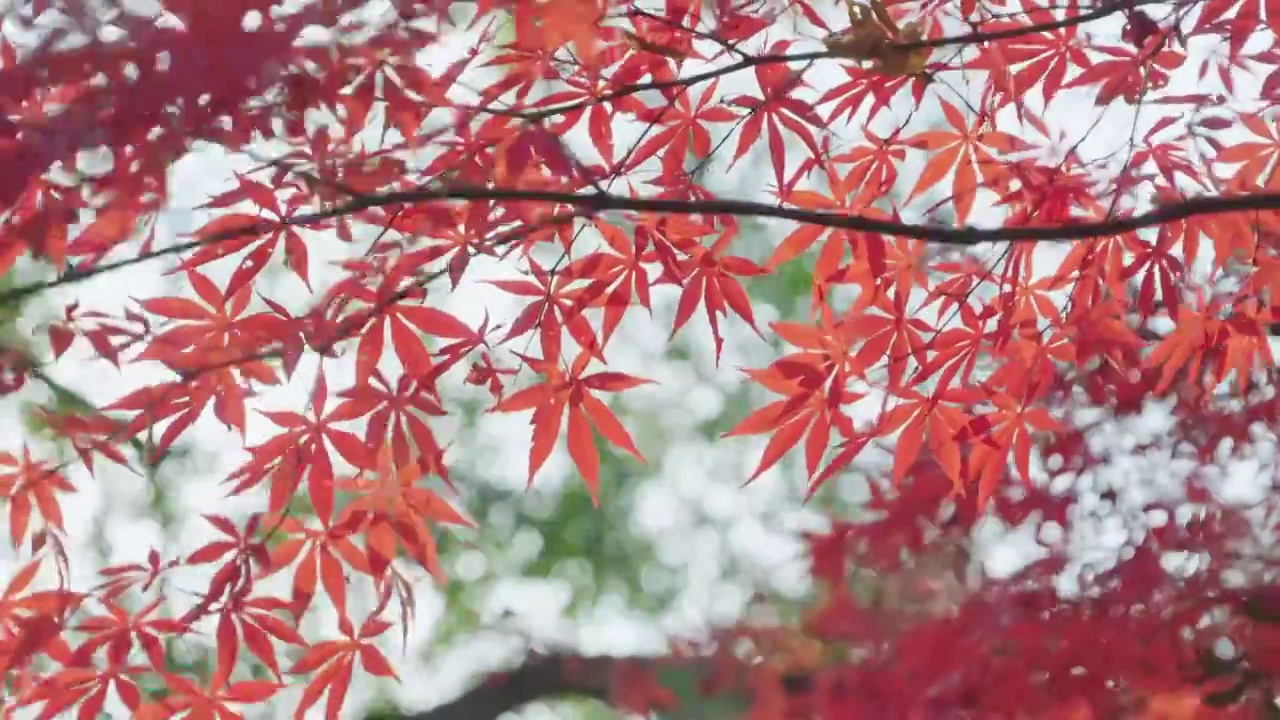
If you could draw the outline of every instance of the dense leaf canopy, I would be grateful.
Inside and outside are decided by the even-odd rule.
[[[715,713],[754,718],[1168,718],[1273,716],[1280,619],[1270,557],[1278,403],[1271,331],[1280,321],[1280,129],[1280,4],[1250,0],[949,1],[687,0],[217,0],[33,0],[9,9],[0,28],[0,331],[0,389],[27,422],[4,439],[0,475],[12,561],[0,608],[4,717],[232,718],[266,707],[336,719],[357,677],[399,678],[394,641],[407,641],[422,588],[448,582],[438,543],[486,522],[465,509],[480,490],[458,474],[458,418],[502,428],[504,445],[525,455],[532,488],[563,458],[603,514],[619,479],[659,454],[625,406],[663,382],[653,365],[625,360],[637,326],[672,353],[692,335],[748,389],[748,404],[723,407],[719,441],[754,455],[739,482],[773,483],[798,474],[814,503],[841,483],[864,483],[868,496],[808,537],[814,587],[799,617],[724,626],[645,658],[546,653],[420,718],[492,718],[532,700],[575,693],[638,712],[697,713],[696,703],[735,697]],[[73,551],[65,511],[111,466],[156,485],[156,473],[205,425],[235,437],[236,464],[201,511],[201,537],[86,566]],[[1000,576],[979,571],[969,545],[990,521],[1033,528],[1039,557]],[[1072,549],[1091,526],[1122,535],[1118,555],[1096,563]],[[58,381],[94,367],[115,373],[100,404]],[[1224,467],[1263,489],[1245,503],[1226,497]],[[194,155],[221,158],[229,180],[179,170]],[[144,269],[162,281],[109,292],[113,278]],[[693,396],[675,397],[664,411],[693,414]],[[750,342],[769,351],[764,362],[746,362]]]

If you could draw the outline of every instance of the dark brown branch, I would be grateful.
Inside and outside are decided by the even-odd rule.
[[[652,663],[649,659],[601,657],[587,658],[564,655],[550,655],[532,658],[513,671],[491,674],[480,683],[454,700],[426,711],[410,714],[383,716],[387,720],[494,720],[503,714],[535,701],[569,697],[592,698],[605,702],[609,702],[611,677],[619,663]]]
[[[749,57],[726,66],[683,78],[627,85],[596,97],[541,110],[525,112],[474,107],[476,111],[537,121],[644,91],[686,87],[760,65],[809,61],[834,57],[828,50],[790,55],[762,56]],[[239,230],[177,244],[122,260],[98,265],[84,272],[73,269],[53,280],[29,284],[0,293],[0,304],[21,300],[37,292],[73,283],[111,271],[136,265],[152,259],[181,253],[207,245],[263,231],[264,225],[245,230]],[[939,47],[997,41],[1074,26],[1164,0],[1115,0],[1092,10],[1061,20],[991,32],[975,32],[964,35],[930,39],[900,44],[901,48]],[[1091,235],[1028,236],[1015,238],[1003,237],[987,237],[966,240],[961,237],[964,230],[953,230],[950,238],[937,236],[938,229],[925,226],[917,226],[924,235],[912,232],[905,224],[898,230],[849,227],[866,231],[881,232],[951,244],[964,244],[1003,239],[1080,239]],[[380,198],[362,198],[353,203],[336,208],[323,218],[349,214],[365,208],[388,204]],[[780,217],[791,216],[758,211],[762,209],[785,210],[760,204],[749,204],[756,208],[739,214]],[[289,224],[304,225],[317,221],[316,215],[295,217]],[[431,199],[464,198],[469,196],[460,195],[414,198],[411,202]],[[594,209],[646,209],[639,207],[621,208],[598,205]],[[670,209],[662,212],[689,214],[688,210]],[[1238,209],[1273,209],[1269,208],[1225,208],[1222,212]],[[552,200],[582,206],[579,201]],[[523,192],[498,189],[498,193]],[[525,193],[525,199],[540,200]],[[1111,234],[1099,231],[1092,236]],[[736,201],[716,201],[743,205]],[[801,222],[827,223],[801,219]],[[713,213],[726,211],[706,210]],[[1077,230],[1088,226],[1075,226]]]
[[[683,78],[627,85],[593,98],[537,111],[524,112],[483,108],[471,108],[481,112],[511,116],[536,121],[645,91],[685,87],[760,65],[808,61],[834,57],[828,50],[800,54],[750,57],[726,66]],[[979,31],[963,35],[931,39],[899,44],[901,48],[939,47],[997,41],[1074,26],[1164,0],[1113,0],[1092,10],[1060,20],[991,32]],[[70,284],[114,270],[133,266],[152,259],[181,253],[221,241],[240,238],[263,229],[261,225],[248,230],[239,230],[177,244],[122,260],[98,265],[88,270],[71,269],[56,279],[22,286],[0,293],[0,304],[21,300],[43,290]],[[938,229],[919,226],[921,234],[912,232],[909,226],[900,226],[899,230],[850,227],[854,229],[908,236],[942,243],[963,244],[1005,239],[1079,239],[1090,235],[1025,236],[1017,238],[999,237],[963,238],[964,230],[954,230],[949,238],[938,236]],[[384,204],[378,197],[372,205],[363,198],[352,205],[339,207],[325,217],[333,217]],[[758,211],[770,207],[752,203],[753,208],[740,213],[787,218],[792,215]],[[317,220],[316,216],[300,216],[289,224],[306,225]],[[464,195],[411,198],[412,202],[449,197],[464,198]],[[635,206],[628,208],[600,205],[594,209],[646,209]],[[688,214],[689,210],[670,209],[658,211]],[[582,206],[580,201],[552,200]],[[1222,212],[1238,209],[1273,209],[1269,208],[1225,208]],[[741,205],[736,201],[716,201]],[[827,223],[802,219],[801,222]],[[1095,236],[1111,233],[1098,231]],[[1077,231],[1088,226],[1075,226]],[[542,198],[525,197],[534,201]],[[518,192],[495,190],[501,193]]]
[[[1101,221],[1015,227],[980,228],[904,223],[857,215],[809,210],[734,199],[688,200],[629,197],[606,193],[583,193],[514,188],[473,186],[457,186],[392,192],[362,197],[323,211],[296,216],[283,223],[294,226],[304,226],[373,208],[438,201],[461,200],[548,203],[576,207],[580,216],[607,211],[622,211],[680,215],[722,215],[768,217],[833,228],[912,238],[945,245],[968,246],[986,242],[1032,242],[1081,240],[1118,234],[1200,216],[1253,211],[1280,211],[1280,192],[1266,192],[1228,196],[1202,196],[1160,206],[1149,212]],[[28,284],[0,293],[0,304],[13,302],[50,288],[66,285],[150,259],[271,230],[280,223],[264,220],[259,223],[166,248],[49,281]]]
[[[625,85],[596,96],[543,109],[523,111],[472,106],[468,109],[501,116],[537,121],[581,110],[642,92],[691,86],[758,66],[784,63],[809,62],[820,59],[840,59],[839,55],[825,49],[805,53],[752,56],[721,67],[681,78]],[[893,43],[893,47],[903,50],[969,45],[1005,40],[1072,27],[1167,0],[1112,0],[1092,10],[1058,20],[988,32],[979,31],[958,35],[908,42]]]
[[[1143,6],[1166,2],[1168,0],[1111,0],[1092,10],[1058,20],[989,32],[977,31],[963,35],[921,40],[915,42],[898,44],[904,49],[929,48],[976,44],[1012,39],[1029,35],[1054,31],[1092,22],[1122,12],[1131,11]]]
[[[501,715],[533,701],[573,695],[606,700],[608,696],[607,668],[603,666],[609,658],[593,659],[592,672],[577,675],[567,672],[565,666],[569,659],[562,656],[549,656],[532,660],[511,672],[491,675],[478,685],[454,700],[424,712],[402,716],[406,720],[495,720]]]
[[[1101,221],[996,228],[955,227],[897,222],[852,214],[809,210],[734,199],[690,200],[627,197],[608,193],[581,193],[513,188],[472,186],[450,187],[390,192],[296,219],[290,224],[306,224],[370,208],[444,200],[459,200],[546,203],[568,205],[590,213],[609,211],[622,211],[680,215],[720,215],[766,217],[791,220],[804,224],[917,239],[935,243],[965,246],[986,242],[1024,242],[1081,240],[1118,234],[1200,216],[1252,211],[1280,211],[1280,192],[1265,192],[1232,196],[1204,196],[1162,205],[1149,212]]]

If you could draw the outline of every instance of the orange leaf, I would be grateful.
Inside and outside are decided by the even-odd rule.
[[[221,688],[226,685],[235,666],[239,647],[237,631],[232,614],[228,611],[223,611],[220,615],[217,626],[216,634],[217,654],[217,663],[214,675],[211,683],[214,688]]]
[[[644,458],[635,446],[629,433],[616,416],[605,403],[592,395],[584,393],[582,399],[582,405],[595,428],[610,442],[643,463]]]
[[[384,656],[372,645],[362,644],[359,651],[362,665],[368,672],[381,677],[399,678]]]
[[[219,216],[206,224],[192,234],[195,239],[201,242],[215,242],[223,240],[238,239],[255,236],[266,230],[268,226],[267,222],[255,215],[239,213],[232,213]]]
[[[281,689],[281,685],[273,681],[259,680],[235,682],[227,690],[225,695],[230,700],[243,703],[258,703],[270,699]]]
[[[568,428],[568,447],[570,455],[583,477],[591,494],[593,502],[597,507],[599,502],[600,460],[586,414],[580,405],[570,406]]]
[[[791,449],[797,444],[810,423],[810,416],[802,415],[781,426],[773,435],[767,444],[761,460],[747,482],[753,481],[774,465]]]

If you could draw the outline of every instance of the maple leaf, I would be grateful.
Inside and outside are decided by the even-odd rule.
[[[586,64],[593,63],[598,52],[595,19],[601,14],[601,8],[598,0],[527,0],[517,3],[515,22],[518,29],[517,34],[525,42],[537,42],[546,47],[554,48],[571,42]]]
[[[373,574],[367,554],[350,539],[357,528],[348,515],[348,522],[338,525],[325,521],[320,528],[308,527],[295,517],[285,516],[273,523],[280,540],[271,550],[262,576],[269,576],[283,570],[297,561],[291,587],[291,599],[288,609],[299,618],[311,604],[318,586],[322,587],[332,603],[341,612],[345,612],[347,588],[344,566],[366,574]]]
[[[1010,133],[989,129],[987,119],[978,116],[970,123],[959,109],[942,100],[940,106],[950,129],[923,132],[903,139],[907,146],[929,151],[931,156],[907,197],[914,198],[941,182],[946,175],[954,170],[950,198],[955,207],[956,221],[963,224],[968,220],[976,197],[976,190],[984,184],[997,184],[1006,170],[996,153],[1009,153],[1026,148],[1025,144]]]
[[[437,473],[446,482],[450,482],[443,456],[444,452],[434,434],[422,417],[441,416],[446,413],[429,382],[401,375],[393,388],[382,374],[375,370],[372,374],[372,382],[345,390],[339,394],[345,400],[333,411],[340,416],[355,418],[368,417],[365,440],[369,447],[375,446],[378,441],[389,437],[397,466],[408,465],[415,453],[420,467]]]
[[[391,345],[404,368],[407,378],[424,380],[433,376],[433,359],[423,337],[439,337],[454,340],[469,340],[474,344],[481,342],[472,329],[450,314],[435,308],[403,302],[387,303],[379,300],[379,294],[370,291],[366,293],[347,293],[347,300],[364,300],[376,310],[376,319],[361,332],[357,354],[357,381],[363,383],[369,380],[384,352],[386,336],[390,335]],[[391,285],[393,281],[389,280],[385,285]]]
[[[737,231],[732,228],[725,230],[708,248],[685,237],[671,237],[671,247],[687,254],[687,259],[677,265],[683,289],[678,304],[672,331],[672,338],[686,324],[700,303],[704,306],[715,342],[717,361],[723,348],[723,339],[720,333],[718,317],[732,311],[744,320],[758,333],[749,297],[735,276],[755,276],[767,274],[764,268],[742,257],[723,255]]]
[[[636,166],[660,152],[664,173],[682,172],[689,157],[704,158],[711,156],[714,144],[707,123],[726,123],[737,119],[737,115],[725,106],[712,104],[719,83],[713,80],[703,92],[696,105],[692,105],[685,93],[678,94],[672,104],[661,108],[642,107],[636,114],[639,119],[660,124],[662,129],[649,137],[630,154],[629,164]]]
[[[131,563],[104,568],[99,574],[105,579],[96,589],[102,602],[109,604],[136,585],[141,591],[146,592],[159,580],[161,574],[178,566],[181,562],[175,559],[162,564],[159,553],[153,548],[148,552],[146,564]]]
[[[397,542],[403,546],[412,558],[438,578],[444,577],[428,522],[471,526],[471,523],[434,492],[416,485],[422,474],[418,464],[396,465],[391,447],[385,445],[378,453],[377,467],[371,477],[357,477],[341,485],[342,489],[355,494],[356,498],[343,509],[343,516],[363,529],[371,574],[377,577],[383,576],[396,555]]]
[[[549,271],[530,258],[530,268],[536,281],[520,280],[492,280],[487,283],[517,296],[535,298],[512,322],[501,343],[537,329],[543,355],[550,360],[559,356],[561,344],[561,331],[565,329],[580,347],[598,356],[603,351],[595,332],[583,314],[580,300],[583,290],[573,284],[573,278]]]
[[[1178,67],[1184,60],[1184,53],[1174,49],[1165,49],[1152,52],[1148,49],[1164,42],[1162,35],[1148,39],[1144,48],[1103,46],[1094,44],[1091,48],[1111,57],[1104,60],[1090,64],[1082,73],[1062,87],[1067,88],[1097,86],[1096,104],[1108,104],[1119,98],[1131,103],[1137,102],[1141,95],[1150,89],[1161,89],[1168,83],[1170,70]]]
[[[250,680],[210,686],[199,685],[184,677],[171,672],[161,672],[161,676],[169,692],[161,701],[147,710],[147,716],[157,718],[172,717],[179,713],[186,713],[185,717],[236,717],[231,705],[263,703],[277,694],[283,687],[278,683],[265,680]]]
[[[625,428],[605,403],[594,396],[591,391],[618,392],[652,382],[622,373],[605,371],[583,376],[592,356],[584,350],[577,357],[566,373],[559,364],[544,359],[521,356],[526,363],[545,378],[543,382],[508,395],[490,408],[489,412],[519,412],[532,410],[533,439],[529,459],[529,484],[548,458],[558,437],[564,415],[568,413],[568,445],[570,454],[589,489],[594,503],[598,504],[600,461],[592,436],[592,427],[613,444],[640,461],[645,461]]]
[[[747,375],[773,392],[787,396],[753,412],[722,437],[774,432],[750,480],[754,479],[778,462],[782,456],[807,435],[805,446],[806,468],[811,479],[817,474],[819,464],[827,448],[833,428],[846,437],[855,434],[853,421],[841,407],[855,402],[865,396],[848,389],[847,385],[852,376],[852,346],[855,336],[853,329],[846,323],[834,323],[827,316],[817,328],[791,323],[774,323],[770,326],[781,337],[802,349],[777,361],[764,370],[748,370]]]
[[[1035,395],[1041,389],[1033,386],[1026,397],[1018,399],[1000,393],[990,398],[995,407],[993,411],[973,416],[963,428],[956,428],[955,438],[962,441],[979,439],[971,458],[973,471],[981,473],[978,501],[979,507],[984,506],[994,490],[996,475],[1006,454],[1012,453],[1015,468],[1024,482],[1031,483],[1030,460],[1033,433],[1063,431],[1066,427],[1045,408],[1034,405]]]
[[[595,224],[611,252],[596,252],[576,259],[562,270],[564,277],[588,281],[591,285],[583,291],[580,299],[591,305],[604,305],[604,316],[601,331],[601,343],[606,345],[632,303],[633,297],[639,305],[651,311],[650,288],[651,282],[644,262],[652,257],[643,234],[638,233],[634,243],[616,226],[597,220]]]
[[[782,129],[786,128],[803,142],[816,155],[821,154],[811,129],[825,126],[824,122],[811,107],[791,96],[797,88],[804,85],[803,75],[782,66],[761,64],[754,69],[763,98],[735,97],[726,101],[750,111],[743,125],[733,160],[738,161],[756,143],[764,129],[768,130],[767,147],[778,188],[784,187],[785,155]],[[779,53],[785,49],[785,44],[781,43],[772,50]]]
[[[29,449],[24,447],[21,457],[8,453],[0,453],[0,495],[9,502],[9,533],[12,547],[19,548],[27,534],[32,513],[37,511],[45,523],[59,530],[63,529],[63,515],[56,493],[74,493],[76,489],[58,469],[33,458]]]
[[[961,487],[965,480],[962,470],[962,452],[958,442],[965,439],[959,434],[969,426],[972,417],[963,407],[975,398],[975,392],[948,388],[946,383],[940,381],[939,386],[946,389],[929,396],[913,389],[904,389],[898,396],[898,404],[884,416],[876,430],[879,435],[901,430],[894,453],[893,480],[900,483],[919,456],[922,449],[926,444],[946,475],[956,487]]]
[[[292,674],[316,673],[304,691],[295,717],[302,718],[327,690],[328,694],[324,716],[330,720],[337,718],[351,681],[356,661],[366,671],[378,676],[397,678],[396,674],[382,653],[370,641],[390,628],[392,624],[378,617],[385,607],[385,598],[356,630],[345,616],[340,617],[339,627],[345,639],[314,643],[289,671]]]
[[[349,431],[331,427],[333,423],[355,419],[363,415],[357,407],[344,403],[326,413],[324,409],[328,396],[328,387],[324,374],[319,374],[312,391],[310,405],[315,416],[313,420],[298,413],[286,411],[261,411],[262,415],[285,431],[256,448],[253,466],[264,467],[274,461],[278,462],[290,454],[297,457],[309,467],[307,481],[312,503],[321,519],[332,518],[334,509],[334,469],[325,441],[329,443],[343,460],[358,468],[366,467],[370,461],[368,448],[361,439]],[[243,483],[237,487],[237,492],[248,486]]]
[[[826,285],[833,281],[856,281],[863,284],[864,297],[875,296],[874,279],[885,273],[885,240],[872,234],[832,232],[821,248],[814,270],[815,302],[819,300]],[[883,213],[864,204],[865,198],[855,191],[856,186],[850,177],[841,178],[833,174],[829,179],[835,200],[810,191],[789,191],[786,195],[787,201],[797,206],[812,209],[863,214],[868,217],[889,217]],[[828,233],[828,229],[812,225],[803,225],[778,244],[765,266],[771,270],[793,259],[808,250]],[[859,264],[868,271],[867,275],[851,277],[854,267],[841,268],[839,264],[846,245],[852,248],[861,260]],[[843,276],[838,277],[843,269]]]
[[[1272,498],[1245,512],[1210,494],[1196,472],[1184,488],[1197,517],[1163,506],[1169,521],[1138,534],[1111,571],[1083,573],[1074,598],[1056,592],[1077,543],[1043,540],[1049,555],[1006,578],[980,577],[964,548],[987,517],[1013,528],[1049,520],[1071,533],[1077,493],[1056,490],[1067,479],[1091,478],[1106,508],[1122,506],[1098,442],[1159,398],[1180,457],[1213,464],[1226,446],[1245,452],[1280,421],[1271,346],[1279,289],[1278,137],[1268,109],[1280,86],[1275,7],[1221,0],[1162,10],[1146,2],[1053,7],[1025,0],[996,12],[978,2],[847,2],[849,27],[832,26],[829,4],[670,0],[644,6],[600,0],[479,0],[464,17],[446,0],[392,0],[396,23],[370,17],[362,0],[325,0],[284,11],[272,0],[167,1],[165,18],[34,0],[31,18],[57,10],[62,21],[50,38],[0,37],[1,268],[35,272],[0,289],[0,304],[33,345],[11,337],[0,354],[0,391],[21,405],[49,390],[56,401],[32,414],[42,438],[72,449],[56,467],[24,448],[0,455],[0,487],[17,556],[0,604],[1,717],[100,716],[112,701],[142,720],[237,717],[283,698],[286,671],[303,680],[288,710],[337,717],[358,674],[397,678],[393,662],[378,649],[393,599],[406,643],[418,580],[400,556],[444,582],[435,526],[468,521],[426,483],[433,474],[456,492],[444,459],[457,434],[441,423],[474,396],[493,398],[491,412],[531,412],[530,482],[566,430],[568,453],[597,503],[602,465],[596,436],[640,459],[622,418],[598,396],[649,382],[616,370],[604,354],[630,320],[675,299],[671,339],[705,310],[718,364],[729,327],[767,325],[788,348],[744,371],[745,388],[773,396],[736,414],[725,437],[766,436],[751,481],[800,447],[810,496],[845,473],[866,478],[868,518],[840,518],[809,550],[821,594],[799,621],[714,630],[711,652],[678,647],[666,658],[533,658],[506,678],[540,677],[641,714],[683,700],[656,682],[667,665],[707,677],[706,696],[751,680],[750,718],[979,716],[1071,719],[1258,714],[1271,701],[1263,677],[1277,665],[1265,578],[1237,572]],[[100,471],[99,456],[157,482],[184,445],[204,446],[207,420],[220,422],[245,451],[225,485],[255,512],[200,508],[215,537],[109,563],[82,593],[81,523],[63,515],[76,471]],[[44,363],[104,360],[130,384],[100,408],[67,400]],[[297,407],[267,409],[263,392],[281,384],[276,361],[289,379],[306,363],[318,379]],[[302,621],[322,587],[342,638],[315,641]],[[97,290],[130,270],[177,284],[124,283],[133,301],[121,308]],[[80,296],[48,320],[27,318],[27,302],[52,290]],[[194,202],[203,217],[175,242],[172,210]],[[221,169],[187,163],[213,152],[230,183],[188,203]],[[1175,552],[1207,560],[1175,578],[1160,565]],[[171,639],[211,660],[177,670]],[[1052,483],[1030,482],[1032,453],[1042,455]],[[377,601],[357,629],[350,616],[371,588]],[[174,585],[190,569],[207,574],[205,588]],[[1091,411],[1106,411],[1103,428],[1076,425]],[[501,694],[484,683],[459,706]],[[1228,646],[1238,655],[1208,659],[1202,648]],[[465,279],[500,293],[463,294]],[[1191,63],[1191,46],[1221,48]],[[811,317],[788,315],[805,296]],[[265,671],[245,681],[242,659]],[[510,320],[492,303],[517,302]]]

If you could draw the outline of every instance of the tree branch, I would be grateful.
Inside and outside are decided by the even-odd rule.
[[[628,197],[609,193],[583,193],[502,187],[436,185],[432,187],[364,196],[326,210],[295,216],[282,222],[265,220],[82,271],[74,271],[52,280],[32,283],[0,292],[0,305],[23,299],[37,292],[87,279],[109,271],[212,244],[270,231],[280,225],[303,226],[370,209],[399,205],[458,200],[543,203],[567,205],[578,209],[578,217],[606,211],[644,212],[677,215],[726,215],[776,218],[825,227],[909,238],[945,245],[970,246],[986,242],[1043,242],[1083,240],[1125,233],[1200,216],[1218,215],[1236,212],[1280,211],[1280,192],[1264,192],[1227,196],[1202,196],[1160,205],[1148,212],[1100,221],[990,228],[907,223],[844,213],[816,211],[736,199],[690,200]]]
[[[535,701],[575,696],[609,701],[610,676],[619,659],[610,657],[583,658],[564,654],[533,657],[512,672],[491,674],[479,684],[452,701],[419,713],[381,716],[382,720],[494,720],[503,714]]]
[[[713,657],[667,655],[658,657],[616,656],[585,657],[571,654],[532,655],[514,670],[492,674],[454,700],[417,713],[400,713],[393,710],[370,713],[365,720],[492,720],[532,702],[576,698],[597,700],[621,711],[631,708],[640,713],[645,708],[671,710],[678,717],[701,720],[737,716],[748,704],[753,691],[740,665],[725,666]],[[715,686],[714,697],[705,696],[703,683],[709,681]]]
[[[723,215],[765,217],[790,220],[811,225],[912,238],[935,243],[965,246],[988,242],[1024,242],[1081,240],[1118,234],[1200,216],[1252,211],[1280,211],[1280,192],[1265,192],[1228,196],[1203,196],[1161,205],[1149,212],[1101,221],[994,228],[960,227],[906,223],[844,213],[815,211],[735,199],[689,200],[627,197],[608,193],[590,193],[479,186],[450,186],[393,192],[372,196],[305,217],[299,216],[290,223],[300,225],[376,207],[446,200],[482,200],[563,204],[589,212],[624,211],[679,215]]]
[[[554,116],[583,110],[595,105],[616,100],[642,92],[692,86],[757,66],[812,61],[820,59],[842,59],[838,53],[824,49],[816,51],[791,54],[749,56],[730,64],[684,77],[624,85],[595,96],[538,110],[517,110],[497,109],[480,106],[466,106],[470,109],[496,115],[535,121],[544,120]],[[1132,11],[1139,7],[1160,3],[1168,0],[1112,0],[1076,15],[1042,23],[1011,27],[994,31],[975,30],[969,33],[908,42],[892,42],[890,46],[903,51],[926,48],[932,49],[955,46],[982,44],[1060,30],[1092,22],[1118,13]]]

